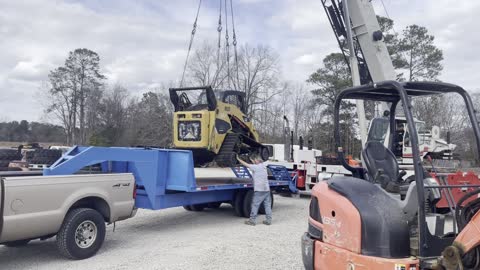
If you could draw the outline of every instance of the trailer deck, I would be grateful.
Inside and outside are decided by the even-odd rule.
[[[86,167],[94,165],[100,165],[102,173],[131,173],[135,176],[136,184],[136,207],[155,210],[179,206],[195,205],[216,202],[233,202],[239,193],[244,194],[253,188],[252,178],[248,169],[242,166],[229,168],[194,168],[192,151],[172,149],[154,149],[111,147],[87,147],[75,146],[51,166],[43,171],[43,175],[67,175],[74,174]],[[286,168],[282,166],[268,165],[271,190],[296,192],[295,179],[291,178]]]

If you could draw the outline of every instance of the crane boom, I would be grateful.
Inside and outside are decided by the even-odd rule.
[[[353,85],[355,86],[368,83],[396,79],[396,73],[390,56],[387,48],[383,40],[383,35],[380,28],[371,0],[321,0],[335,35],[351,73]],[[363,101],[357,104],[357,113],[359,121],[359,127],[362,146],[366,143],[367,123]],[[379,103],[380,113],[388,109],[386,103]]]
[[[361,84],[386,80],[396,80],[396,74],[390,55],[384,42],[383,37],[371,0],[321,0],[337,39],[342,52],[345,56],[347,63],[350,63],[347,59],[350,54],[346,43],[348,42],[347,31],[347,26],[351,26],[353,34],[352,38],[354,45],[355,54],[359,67],[359,73],[361,80]],[[343,7],[343,3],[347,3],[349,12],[350,20],[345,20],[344,16]]]
[[[345,0],[349,7],[350,13],[350,18],[352,25],[352,29],[357,40],[361,48],[371,77],[374,82],[389,80],[396,80],[396,75],[395,70],[390,56],[386,46],[383,40],[383,35],[380,29],[373,6],[370,0]]]

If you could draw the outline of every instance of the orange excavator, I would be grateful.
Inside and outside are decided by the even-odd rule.
[[[480,191],[479,186],[440,184],[427,173],[423,167],[418,146],[418,135],[412,113],[412,107],[416,97],[459,94],[464,101],[474,136],[472,147],[480,148],[480,133],[478,121],[469,94],[462,88],[452,84],[433,82],[411,82],[381,81],[376,83],[349,88],[341,92],[336,99],[334,120],[337,154],[344,167],[352,172],[353,177],[338,176],[319,183],[313,188],[309,210],[308,231],[302,236],[302,252],[303,262],[306,269],[365,270],[405,270],[436,269],[451,270],[480,269]],[[388,147],[377,141],[367,141],[362,150],[363,167],[352,167],[347,161],[341,144],[340,119],[341,103],[345,104],[345,100],[372,100],[378,102],[385,102],[390,123],[390,134],[395,134],[395,116],[400,106],[405,116],[409,133],[416,136],[410,136],[412,145],[415,176],[412,182],[404,181],[393,151],[394,147],[392,142]],[[435,205],[450,188],[476,188],[450,207],[450,213],[436,212]]]

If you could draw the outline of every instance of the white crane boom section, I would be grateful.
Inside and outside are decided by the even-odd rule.
[[[373,81],[374,82],[388,80],[396,80],[396,73],[390,56],[386,46],[383,40],[383,38],[379,39],[381,32],[371,0],[344,0],[348,5],[350,18],[352,25],[352,30],[361,48],[366,63]]]

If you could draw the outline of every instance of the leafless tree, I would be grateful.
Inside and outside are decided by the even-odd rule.
[[[188,67],[188,81],[197,86],[211,85],[214,89],[222,88],[227,86],[226,56],[224,50],[217,50],[214,45],[205,41],[202,46],[197,50],[195,51]]]
[[[239,56],[238,67],[238,78],[233,80],[235,89],[238,89],[244,91],[246,95],[247,113],[253,116],[257,105],[264,104],[272,99],[275,95],[279,94],[278,84],[279,78],[278,56],[270,47],[259,45],[256,47],[252,47],[247,44],[241,47]],[[236,74],[236,70],[232,70],[231,74]]]
[[[260,45],[253,47],[247,44],[240,47],[237,60],[235,60],[235,56],[232,52],[227,59],[226,53],[221,49],[219,53],[215,46],[205,42],[203,46],[196,50],[193,57],[188,66],[188,81],[194,85],[210,85],[216,89],[233,89],[245,92],[247,112],[252,117],[257,110],[261,110],[260,105],[265,103],[280,92],[278,88],[279,75],[278,66],[278,55],[269,47]]]
[[[72,144],[85,144],[87,139],[86,128],[87,100],[93,91],[101,87],[105,78],[100,72],[100,67],[99,65],[100,59],[97,53],[87,49],[77,49],[69,53],[64,65],[55,69],[50,72],[49,77],[50,87],[49,92],[52,101],[47,108],[46,112],[54,114],[62,123],[66,131],[67,139],[67,143]],[[77,122],[79,128],[77,137]]]

